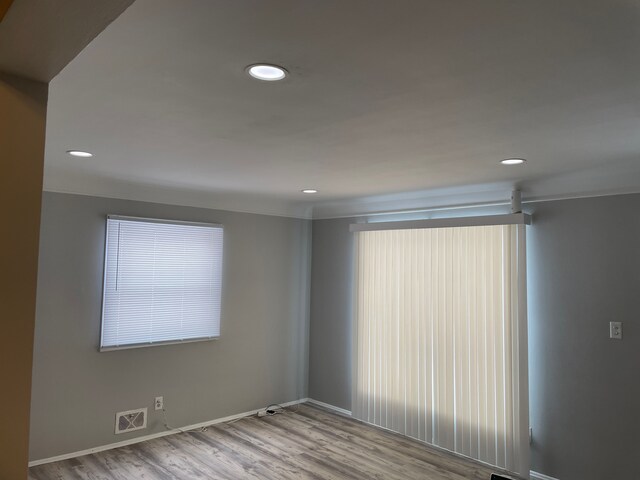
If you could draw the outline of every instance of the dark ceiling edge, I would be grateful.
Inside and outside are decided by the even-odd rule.
[[[0,14],[3,8],[7,8],[6,14],[0,24],[0,71],[30,80],[48,83],[54,78],[114,21],[133,4],[134,0],[102,0],[98,2],[89,2],[82,0],[64,1],[20,0],[0,0]]]
[[[3,22],[2,21],[14,2],[14,0],[0,0],[0,22]]]
[[[118,12],[114,12],[114,14],[111,18],[107,18],[107,23],[100,28],[96,29],[97,31],[89,33],[83,46],[63,65],[52,75],[49,81],[53,80],[59,73],[63,71],[65,67],[75,60],[82,51],[116,20],[136,1],[134,0],[128,0],[128,4],[125,8]]]

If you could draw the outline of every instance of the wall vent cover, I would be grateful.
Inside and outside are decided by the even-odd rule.
[[[146,428],[147,424],[147,408],[141,408],[139,409],[121,412],[116,413],[115,424],[115,434],[120,434],[126,432],[138,430]]]

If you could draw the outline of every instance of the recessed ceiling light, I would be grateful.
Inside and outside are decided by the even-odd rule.
[[[276,65],[268,64],[254,64],[247,67],[246,68],[247,73],[254,78],[265,81],[275,81],[282,80],[286,77],[288,72],[282,67]]]
[[[501,164],[506,165],[517,165],[522,164],[527,160],[520,158],[508,158],[510,159],[505,159],[500,161]]]
[[[66,152],[70,155],[78,157],[82,157],[86,158],[94,156],[93,155],[93,154],[89,152],[76,150],[69,150]]]
[[[314,189],[304,189],[300,191],[305,194],[313,194],[318,193],[318,190]]]

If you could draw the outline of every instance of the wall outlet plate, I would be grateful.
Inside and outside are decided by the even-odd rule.
[[[621,340],[623,335],[622,324],[622,322],[610,322],[610,338],[612,339],[616,339]]]
[[[164,407],[163,396],[159,396],[154,398],[154,408],[156,411],[163,410]]]

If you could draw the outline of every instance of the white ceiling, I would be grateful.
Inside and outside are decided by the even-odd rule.
[[[224,0],[137,0],[50,83],[44,189],[272,214],[319,217],[506,198],[512,186],[520,187],[528,199],[640,191],[640,2],[612,0],[414,0]],[[292,73],[284,82],[259,82],[245,75],[244,67],[259,61],[283,65]],[[497,161],[514,156],[529,159],[523,167],[503,167]],[[65,155],[71,149],[87,149],[96,155],[89,160]],[[299,193],[302,188],[318,188],[321,193],[311,197]]]

